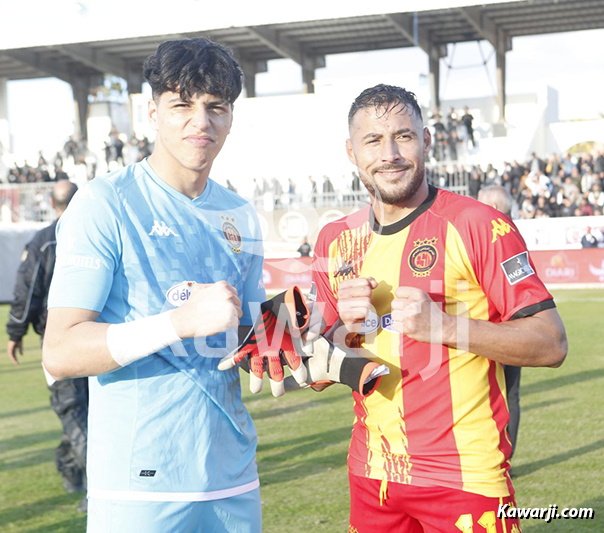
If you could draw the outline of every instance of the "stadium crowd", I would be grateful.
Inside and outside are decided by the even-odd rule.
[[[489,163],[484,170],[480,164],[439,164],[445,148],[438,148],[439,141],[447,146],[451,138],[459,139],[457,132],[461,126],[466,129],[466,141],[471,143],[471,116],[467,112],[459,118],[451,108],[447,129],[436,111],[433,126],[435,137],[431,165],[426,167],[429,183],[456,191],[466,189],[469,196],[476,198],[481,188],[491,185],[502,185],[513,197],[512,217],[525,219],[536,218],[602,215],[604,207],[604,152],[556,155],[543,159],[533,153],[528,161],[520,163],[516,160],[504,163],[501,170]],[[278,178],[254,180],[253,200],[257,208],[263,208],[266,194],[272,195],[275,209],[306,201],[314,207],[350,203],[362,188],[358,175],[353,172],[352,181],[334,180],[327,176],[318,179],[308,176],[308,183],[297,183],[290,178],[284,186]],[[77,139],[72,137],[65,143],[64,148],[48,160],[40,151],[36,165],[30,165],[27,161],[10,169],[7,175],[0,177],[6,183],[32,183],[51,182],[68,179],[80,185],[98,174],[98,162],[81,137]],[[152,144],[147,138],[139,139],[133,136],[128,142],[113,128],[105,145],[105,163],[107,169],[119,168],[142,160],[152,152]],[[228,181],[227,187],[237,192],[234,185]]]
[[[527,163],[521,164],[515,160],[511,163],[506,162],[501,172],[489,164],[485,171],[478,165],[469,170],[469,195],[475,198],[482,187],[490,185],[501,185],[511,194],[515,202],[513,213],[514,218],[530,219],[537,218],[602,215],[604,204],[604,153],[599,152],[595,154],[585,153],[574,157],[567,153],[561,158],[555,155],[545,160],[541,159],[534,152]],[[445,169],[441,169],[438,173],[438,184],[446,187],[452,178]]]
[[[41,150],[38,154],[38,159],[35,165],[26,160],[22,165],[16,164],[10,168],[5,176],[0,176],[0,182],[12,184],[53,182],[68,179],[75,182],[79,185],[83,182],[90,180],[98,174],[98,161],[96,155],[89,149],[85,140],[80,136],[72,137],[67,140],[62,149],[50,158],[45,157]],[[137,162],[150,155],[152,150],[152,143],[145,137],[139,139],[134,136],[126,142],[123,134],[119,134],[116,129],[112,128],[104,147],[106,168],[111,169]]]
[[[445,121],[443,118],[440,109],[436,109],[432,115],[430,123],[432,131],[432,157],[438,162],[447,160],[454,161],[458,161],[461,148],[468,149],[471,144],[472,149],[476,149],[477,143],[474,134],[473,117],[470,113],[469,107],[465,107],[463,113],[458,112],[452,107],[451,107]]]

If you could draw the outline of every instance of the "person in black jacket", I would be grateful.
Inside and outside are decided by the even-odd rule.
[[[23,340],[31,323],[35,332],[43,337],[46,325],[47,311],[47,297],[54,269],[56,240],[55,232],[58,219],[65,210],[69,202],[77,190],[77,186],[69,181],[63,180],[55,184],[52,193],[51,201],[58,218],[49,226],[39,231],[26,246],[15,284],[14,297],[6,329],[9,336],[7,354],[14,364],[19,364],[18,355],[23,355]],[[51,406],[61,421],[63,428],[63,434],[56,452],[56,466],[63,479],[63,484],[68,492],[84,491],[86,486],[86,456],[88,401],[88,387],[87,378],[78,378],[49,383],[51,394]],[[84,499],[77,509],[86,510],[86,500]]]

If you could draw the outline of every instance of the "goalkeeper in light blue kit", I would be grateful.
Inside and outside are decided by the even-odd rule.
[[[234,102],[241,90],[242,72],[226,48],[205,39],[164,42],[144,64],[144,75],[154,91],[149,106],[149,120],[158,133],[153,154],[146,160],[92,181],[75,197],[59,224],[56,268],[50,292],[48,322],[44,346],[44,367],[57,379],[90,375],[90,402],[88,460],[88,533],[154,532],[204,532],[255,533],[261,531],[261,510],[255,457],[257,436],[252,420],[242,403],[238,370],[218,371],[218,362],[237,345],[237,327],[253,325],[251,311],[266,299],[262,279],[262,246],[258,221],[249,203],[209,178],[210,170],[231,129]]]

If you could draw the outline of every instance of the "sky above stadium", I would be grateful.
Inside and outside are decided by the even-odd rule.
[[[604,30],[586,31],[517,38],[513,39],[513,50],[507,53],[507,93],[512,94],[534,93],[549,84],[559,92],[560,119],[598,118],[604,114],[604,57],[601,51],[604,40]],[[194,10],[207,3],[197,0],[174,0],[168,13],[159,17],[152,1],[82,0],[36,1],[40,10],[28,25],[27,33],[21,25],[10,25],[0,33],[0,48],[7,46],[9,40],[13,46],[33,46],[32,39],[63,38],[65,43],[95,19],[97,28],[103,29],[103,38],[109,38],[115,31],[110,23],[104,24],[103,20],[113,20],[121,32],[134,31],[132,21],[137,20],[136,33],[152,34],[170,31],[166,27],[183,19],[183,10]],[[14,150],[19,153],[39,146],[46,151],[55,149],[57,138],[66,139],[73,127],[74,113],[70,86],[56,79],[9,82],[9,115]],[[490,96],[495,94],[495,60],[492,48],[487,42],[450,45],[448,57],[441,61],[441,98],[446,100]],[[328,56],[326,68],[316,70],[317,83],[367,76],[373,80],[381,74],[404,73],[414,83],[428,72],[427,54],[416,48],[401,49]],[[204,26],[213,27],[337,16],[342,14],[359,15],[373,12],[365,2],[346,2],[347,8],[343,11],[339,2],[307,0],[285,11],[282,2],[279,10],[258,9],[259,3],[234,2],[228,5],[243,5],[239,10],[229,8],[228,13],[217,10],[205,18]],[[258,95],[287,94],[301,91],[302,81],[300,67],[291,60],[269,61],[269,72],[256,75]],[[472,4],[472,1],[410,0],[404,7],[409,10]],[[384,1],[379,4],[379,12],[400,11],[400,1]],[[44,20],[44,28],[52,32],[39,34],[34,30],[38,20]],[[33,2],[23,2],[15,9],[31,8]],[[52,12],[52,20],[61,20],[60,24],[47,24]],[[87,22],[80,27],[72,23],[78,20]],[[28,44],[18,44],[25,38],[29,39]],[[162,23],[162,31],[153,25]],[[305,5],[304,14],[298,8]]]

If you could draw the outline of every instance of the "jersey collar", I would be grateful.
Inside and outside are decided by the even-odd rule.
[[[150,178],[159,186],[166,191],[169,195],[190,206],[199,206],[205,202],[210,193],[210,191],[213,185],[213,181],[208,177],[205,188],[199,196],[193,199],[188,197],[172,187],[159,177],[149,163],[148,158],[144,158],[140,163]]]
[[[429,192],[427,197],[421,205],[408,215],[402,219],[390,225],[382,226],[375,217],[373,207],[370,208],[370,223],[374,232],[380,235],[392,235],[406,228],[407,227],[431,207],[435,200],[439,189],[429,184]]]

